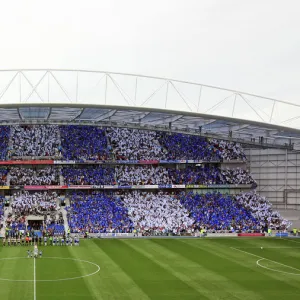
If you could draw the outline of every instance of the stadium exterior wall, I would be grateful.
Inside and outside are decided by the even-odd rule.
[[[257,183],[257,192],[263,195],[269,199],[277,209],[295,209],[300,210],[300,173],[299,175],[300,167],[300,152],[296,151],[291,151],[279,149],[247,149],[245,150],[248,160],[248,165],[251,173]]]

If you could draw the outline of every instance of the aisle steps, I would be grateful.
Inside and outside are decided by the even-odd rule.
[[[64,222],[64,228],[65,232],[68,232],[69,227],[68,225],[67,216],[67,212],[65,208],[66,207],[62,207],[61,211],[63,216]]]

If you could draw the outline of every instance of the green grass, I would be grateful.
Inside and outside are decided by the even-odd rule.
[[[266,238],[216,239],[162,239],[94,240],[82,241],[79,247],[69,247],[51,246],[43,247],[43,258],[36,260],[36,298],[34,298],[34,260],[26,258],[27,247],[0,247],[0,278],[9,280],[0,280],[0,300],[7,300],[47,300],[66,300],[73,299],[78,300],[122,299],[188,300],[192,299],[253,300],[267,299],[274,300],[291,299],[300,300],[300,240],[293,240]],[[77,277],[86,276],[86,277],[69,280],[59,280]],[[257,261],[263,258],[260,262],[265,268],[257,265]],[[100,271],[95,273],[98,269],[97,264],[101,267]],[[81,261],[88,261],[94,264]]]

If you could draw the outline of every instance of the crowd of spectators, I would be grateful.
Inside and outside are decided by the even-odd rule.
[[[70,185],[102,185],[106,184],[110,185],[115,184],[114,169],[109,167],[106,168],[101,166],[86,166],[82,168],[78,167],[62,167],[62,174],[64,178],[65,184]]]
[[[251,210],[253,216],[259,221],[261,226],[268,224],[269,227],[273,229],[283,230],[289,227],[292,223],[282,218],[279,212],[272,209],[272,205],[269,200],[254,191],[249,191],[251,192],[244,193],[236,196],[237,201],[242,205],[247,208]]]
[[[31,125],[23,126],[17,125],[15,126],[11,126],[10,139],[11,144],[10,155],[20,157],[29,156],[34,157],[59,156],[61,150],[60,141],[59,127],[55,125]]]
[[[206,138],[201,136],[189,135],[182,134],[178,133],[173,133],[161,132],[157,133],[160,144],[167,150],[167,160],[180,160],[184,159],[195,160],[206,160],[204,161],[219,160],[220,158],[220,154],[214,146],[209,144]]]
[[[64,221],[62,212],[60,212],[55,216],[52,217],[54,218],[45,218],[45,228],[50,234],[51,235],[56,235],[61,236],[65,234]]]
[[[223,184],[252,184],[256,183],[251,174],[249,171],[241,168],[230,169],[226,168],[228,169],[221,169],[220,172],[220,183]]]
[[[114,168],[98,166],[78,167],[63,167],[62,174],[65,179],[65,183],[69,185],[111,185],[116,184],[120,186],[129,185],[149,185],[172,184],[251,184],[256,183],[249,172],[249,171],[239,168],[233,169],[222,169],[216,166],[205,165],[196,167],[192,166],[189,166],[185,168],[178,169],[161,166],[146,165],[142,166],[119,165]]]
[[[13,200],[11,205],[12,211],[8,216],[6,221],[6,225],[7,229],[11,232],[18,232],[22,230],[31,229],[31,227],[34,229],[38,229],[42,228],[42,224],[40,222],[36,222],[37,226],[36,228],[34,221],[30,226],[26,220],[26,216],[30,215],[39,216],[43,216],[45,222],[47,219],[51,220],[55,219],[56,214],[58,209],[56,202],[57,195],[56,192],[38,192],[30,193],[27,191],[23,191],[17,193],[13,195]]]
[[[212,166],[203,165],[203,166],[194,167],[190,166],[181,169],[169,168],[168,170],[170,179],[173,184],[221,184],[220,179],[220,170],[218,167]]]
[[[197,194],[192,192],[179,194],[178,197],[184,206],[192,214],[190,215],[195,221],[194,225],[213,231],[217,231],[221,230],[246,232],[251,231],[261,232],[265,228],[269,228],[279,230],[284,230],[290,227],[291,223],[280,216],[279,212],[272,210],[272,205],[266,198],[258,194],[254,191],[234,195],[222,194],[218,192],[214,192],[203,194]]]
[[[170,194],[166,192],[161,192],[161,191],[153,193],[136,191],[125,193],[121,198],[124,202],[128,210],[129,215],[134,224],[134,226],[146,231],[150,229],[155,230],[164,231],[183,230],[189,228],[194,223],[193,219],[189,217],[189,213],[185,207],[181,204],[179,200],[175,198]]]
[[[251,184],[256,183],[249,172],[249,171],[239,168],[233,169],[224,169],[214,166],[205,165],[196,167],[192,166],[178,169],[174,168],[168,168],[161,166],[154,166],[150,165],[142,166],[136,166],[120,165],[115,168],[116,180],[119,185],[148,185],[171,184],[238,184]]]
[[[172,183],[168,173],[168,169],[164,167],[148,165],[144,166],[135,166],[119,165],[121,166],[116,166],[115,170],[116,178],[118,185],[149,185],[168,184]]]
[[[71,195],[71,206],[67,208],[68,212],[68,222],[71,232],[76,233],[97,233],[120,232],[131,232],[133,227],[132,222],[128,216],[128,211],[123,202],[112,194],[99,192],[93,192],[91,195],[83,192],[76,192]]]
[[[152,165],[139,165],[135,166],[129,165],[120,165],[113,167],[105,167],[100,165],[86,166],[65,166],[61,168],[57,166],[51,166],[40,168],[32,168],[22,167],[0,168],[0,185],[60,185],[60,175],[63,175],[65,185],[118,185],[122,186],[127,185],[149,185],[182,184],[206,184],[210,185],[217,184],[252,184],[256,182],[248,171],[240,168],[230,169],[222,169],[217,166],[208,164],[199,166],[189,166],[177,169],[173,167],[158,166]]]
[[[233,196],[217,192],[213,192],[204,194],[198,194],[191,192],[187,193],[183,193],[178,196],[182,204],[192,214],[190,215],[195,221],[195,225],[208,230],[237,230],[244,231],[255,230],[260,231],[260,225],[258,219],[253,216],[250,210],[242,205],[241,203],[235,200]]]
[[[166,158],[166,152],[160,144],[157,135],[156,131],[150,131],[133,129],[121,128],[116,128],[112,127],[107,129],[107,134],[109,139],[115,156],[117,160],[157,160]]]
[[[232,169],[222,169],[216,166],[203,165],[198,167],[190,166],[182,169],[178,169],[170,168],[168,170],[170,179],[173,184],[206,184],[210,185],[217,184],[251,184],[256,183],[249,172],[249,171],[240,168]]]
[[[214,152],[217,148],[217,152],[224,161],[233,160],[237,159],[240,160],[244,161],[246,160],[246,156],[241,145],[241,144],[235,142],[222,140],[212,139],[213,140],[209,140],[209,144],[213,146]]]
[[[15,233],[26,229],[26,220],[24,216],[13,217],[12,214],[9,214],[7,219],[6,220],[6,225],[5,223],[6,228],[10,233],[12,235]]]
[[[150,192],[143,191],[107,192],[89,192],[76,191],[70,195],[71,205],[67,209],[67,216],[70,229],[74,233],[91,233],[130,232],[136,229],[140,232],[154,231],[162,233],[171,232],[175,234],[184,231],[188,232],[192,230],[204,228],[208,231],[259,232],[265,227],[280,230],[288,228],[291,224],[280,216],[278,212],[272,210],[271,204],[263,197],[254,192],[244,193],[237,195],[222,194],[218,192],[211,192],[204,194],[199,194],[192,192],[164,192],[160,191]],[[44,203],[40,200],[36,201],[33,195],[25,193],[25,195],[17,196],[12,206],[15,211],[23,213],[16,214],[19,218],[28,214],[39,214],[38,210],[47,210],[49,206],[44,207]],[[56,220],[46,223],[50,228],[60,225],[63,230],[63,221],[61,217],[60,222]],[[43,198],[45,194],[40,193],[39,198]],[[56,204],[50,209],[55,210]]]
[[[179,133],[173,133],[161,132],[157,133],[159,142],[167,151],[167,158],[170,160],[202,160],[207,161],[232,160],[237,159],[242,160],[246,160],[246,157],[244,153],[243,149],[239,143],[222,140],[212,139],[210,140],[203,136],[187,135]]]
[[[56,201],[57,197],[57,192],[38,192],[30,193],[27,191],[21,191],[23,192],[16,193],[13,198],[13,202],[12,202],[11,206],[13,210],[13,214],[17,217],[22,217],[30,215],[46,215],[52,212],[56,212],[58,208]]]
[[[8,126],[0,126],[0,158],[1,160],[5,160],[8,153],[8,147],[10,135],[10,127]]]
[[[7,183],[7,176],[9,171],[8,168],[4,167],[2,168],[0,168],[0,184],[1,186],[5,185],[9,185]]]
[[[248,232],[252,231],[259,232],[266,227],[278,230],[286,230],[292,223],[282,218],[278,212],[272,210],[272,206],[267,199],[253,191],[236,195],[222,194],[218,192],[211,192],[204,194],[199,194],[191,192],[176,192],[172,193],[159,191],[153,192],[140,191],[111,193],[97,192],[88,193],[76,191],[71,196],[71,206],[67,208],[68,214],[68,222],[72,233],[85,233],[132,232],[135,228],[142,232],[152,230],[163,233],[171,232],[175,234],[180,232],[203,228],[209,231],[233,231]],[[57,212],[56,193],[33,193],[24,192],[16,195],[12,205],[14,217],[9,216],[7,223],[12,229],[25,230],[25,216],[30,214],[37,215],[45,215]],[[59,218],[53,214],[51,218],[44,218],[48,230],[64,231],[62,214]],[[4,202],[0,200],[0,216],[3,215]]]
[[[10,169],[9,175],[10,181],[10,185],[55,185],[59,184],[60,180],[59,178],[60,174],[60,170],[56,167],[48,166],[49,167],[37,168],[12,167]]]
[[[109,151],[107,143],[107,138],[104,130],[98,127],[87,126],[70,125],[70,126],[60,126],[60,132],[62,148],[62,153],[64,158],[70,160],[78,160],[82,161],[89,160],[105,160],[109,158]]]
[[[149,160],[166,159],[173,160],[190,159],[210,161],[215,160],[232,160],[234,159],[245,160],[246,158],[241,145],[235,142],[213,139],[206,138],[208,137],[183,134],[111,127],[104,129],[94,126],[89,126],[73,125],[67,126],[45,125],[18,125],[14,126],[1,126],[0,131],[0,159],[5,159],[8,153],[8,157],[22,157],[26,156],[37,157],[45,157],[50,156],[61,157],[70,160],[105,160],[113,158],[112,152],[117,160]],[[110,144],[106,141],[110,140]]]
[[[265,226],[275,229],[286,229],[291,223],[282,218],[278,212],[273,210],[270,201],[253,191],[235,196],[213,192],[202,194],[196,194],[192,192],[177,192],[171,193],[159,191],[153,192],[135,191],[115,193],[94,192],[90,194],[83,192],[72,193],[71,206],[68,210],[68,221],[72,232],[88,232],[92,233],[113,232],[131,232],[135,227],[144,230],[153,229],[161,231],[178,231],[204,227],[209,230],[258,231]],[[210,161],[247,160],[239,143],[191,135],[111,127],[106,129],[90,126],[77,126],[35,125],[19,126],[4,126],[0,127],[0,159],[5,159],[5,155],[21,157],[28,156],[35,157],[60,156],[68,160],[107,160],[113,158],[120,160],[197,160]],[[240,168],[225,169],[213,164],[203,164],[198,166],[191,165],[181,168],[147,165],[121,165],[113,167],[105,167],[97,165],[80,167],[65,166],[61,169],[53,166],[38,168],[14,167],[0,169],[0,185],[22,185],[60,185],[60,174],[64,177],[65,185],[145,185],[188,184],[256,184],[248,170]],[[15,195],[12,204],[13,213],[7,220],[8,225],[19,230],[25,227],[25,215],[43,215],[48,229],[63,229],[62,214],[57,218],[56,193],[30,193],[25,191]],[[0,222],[2,221],[4,201],[0,197]]]

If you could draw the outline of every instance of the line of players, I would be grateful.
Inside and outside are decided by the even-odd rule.
[[[3,246],[27,246],[37,244],[35,245],[54,246],[79,246],[80,242],[79,236],[75,236],[74,238],[70,236],[54,236],[46,237],[48,236],[40,237],[36,236],[32,237],[25,236],[21,237],[17,237],[6,237],[2,239]]]
[[[68,237],[62,236],[53,236],[55,237],[50,236],[49,239],[46,235],[43,239],[44,239],[44,246],[50,245],[51,246],[74,246],[79,246],[80,241],[79,236],[75,236],[74,238],[71,236],[66,236]]]

